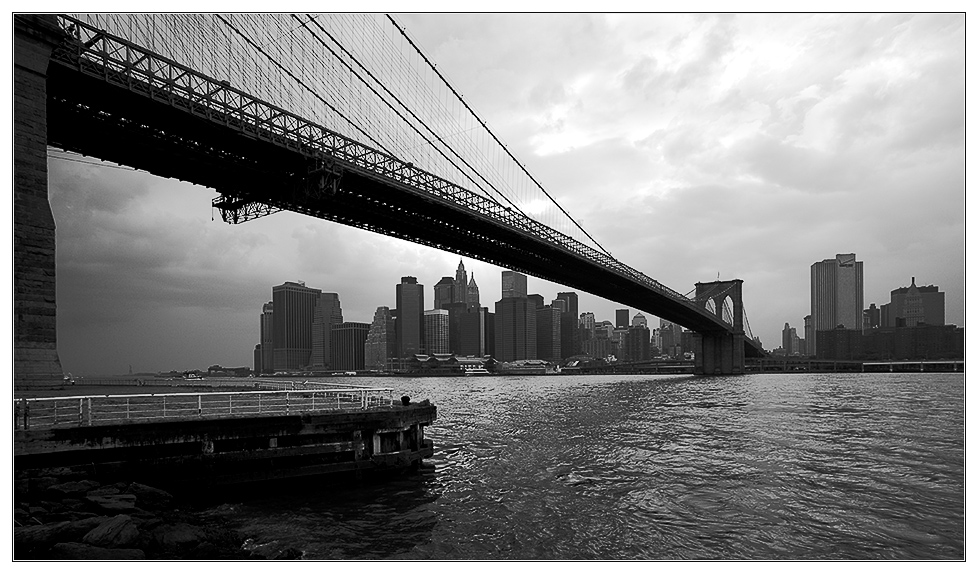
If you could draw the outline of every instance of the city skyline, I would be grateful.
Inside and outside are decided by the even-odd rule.
[[[784,322],[800,325],[809,305],[809,266],[836,253],[856,253],[865,264],[864,305],[888,303],[890,291],[916,277],[919,285],[938,285],[946,294],[946,322],[964,327],[963,15],[575,15],[415,14],[395,17],[561,204],[618,259],[681,293],[719,277],[744,279],[744,300],[753,333],[770,349],[778,347]],[[378,305],[394,306],[389,280],[414,274],[427,289],[457,266],[458,256],[291,213],[281,213],[236,227],[208,217],[215,191],[50,151],[50,197],[57,226],[59,355],[66,372],[110,373],[221,364],[250,365],[260,304],[268,300],[268,286],[296,280],[341,294],[345,316],[368,323]],[[580,309],[609,320],[622,305],[530,276],[529,293],[578,292]],[[466,258],[466,268],[477,277],[484,306],[500,299],[498,276],[505,269]]]

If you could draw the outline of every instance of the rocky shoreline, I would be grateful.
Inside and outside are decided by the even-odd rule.
[[[100,483],[66,469],[49,469],[29,476],[19,472],[15,477],[14,510],[14,560],[237,560],[302,559],[302,552],[291,548],[266,555],[251,550],[258,547],[217,518],[202,516],[169,492],[135,482]]]

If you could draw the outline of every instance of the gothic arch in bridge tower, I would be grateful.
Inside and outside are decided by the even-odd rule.
[[[694,373],[701,375],[721,375],[742,374],[744,370],[744,319],[742,293],[742,280],[737,279],[728,281],[718,281],[706,283],[696,283],[696,294],[694,300],[697,304],[730,326],[729,330],[696,333]]]

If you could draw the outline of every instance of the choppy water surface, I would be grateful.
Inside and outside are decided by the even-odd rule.
[[[525,377],[370,379],[370,383],[437,404],[439,420],[425,434],[435,442],[434,472],[377,485],[267,490],[262,494],[226,502],[207,511],[225,517],[257,544],[302,550],[306,559],[562,560],[709,559],[964,559],[964,377],[960,374],[766,374],[724,378],[698,378],[681,376]]]

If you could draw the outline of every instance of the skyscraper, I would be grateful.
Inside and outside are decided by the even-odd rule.
[[[461,258],[458,267],[456,271],[456,275],[454,283],[453,296],[453,303],[460,303],[465,304],[467,301],[467,293],[468,281],[466,272]]]
[[[365,341],[364,362],[364,369],[386,371],[390,370],[390,360],[396,358],[397,354],[394,320],[387,306],[379,306],[376,311]]]
[[[414,276],[401,277],[401,283],[396,286],[396,300],[397,310],[396,330],[397,336],[397,350],[399,358],[408,358],[420,353],[424,352],[423,346],[424,340],[423,332],[424,324],[423,318],[424,310],[424,302],[423,285],[419,284]]]
[[[644,325],[633,325],[628,330],[627,336],[625,338],[625,360],[632,361],[647,361],[651,359],[651,334],[648,328]]]
[[[273,303],[270,301],[263,305],[260,323],[260,342],[259,346],[260,358],[260,364],[256,366],[256,374],[267,373],[274,372],[273,363]]]
[[[526,275],[515,271],[508,270],[502,272],[502,298],[512,298],[527,297],[527,279]]]
[[[338,293],[321,293],[315,307],[312,328],[312,346],[309,365],[310,370],[322,370],[335,368],[330,364],[331,350],[331,326],[344,322]]]
[[[369,331],[370,325],[366,323],[354,322],[345,322],[331,325],[331,354],[330,361],[333,370],[347,371],[364,370],[364,356],[366,339]]]
[[[615,328],[627,329],[629,326],[629,309],[617,309],[616,312]]]
[[[425,352],[429,354],[438,354],[449,353],[449,311],[445,309],[433,309],[424,311],[424,330]]]
[[[272,300],[274,311],[272,316],[273,334],[273,371],[302,370],[308,365],[312,349],[312,327],[314,311],[322,290],[309,288],[302,282],[288,282],[272,288]]]
[[[557,304],[561,310],[561,358],[566,359],[581,353],[581,332],[579,328],[579,320],[578,297],[575,292],[559,292],[554,302],[561,301]]]
[[[796,328],[790,327],[789,323],[786,323],[782,332],[782,349],[785,356],[798,356],[801,352],[800,344],[801,340],[797,335]]]
[[[526,296],[526,276],[515,271],[503,271],[502,276],[502,299],[495,304],[495,350],[497,359],[506,362],[525,359],[537,359],[536,336],[536,304]]]
[[[433,308],[438,309],[444,309],[454,301],[455,285],[455,280],[447,276],[441,278],[438,283],[434,286],[434,293]]]
[[[840,326],[850,330],[862,330],[863,296],[863,262],[857,261],[855,254],[837,254],[835,259],[827,259],[811,265],[811,312],[814,337],[809,343],[809,354],[818,354],[818,333],[833,330]]]
[[[561,312],[559,308],[548,305],[537,307],[536,316],[537,358],[559,363],[562,357],[561,352]]]
[[[642,313],[638,313],[631,319],[631,326],[635,327],[637,326],[648,327],[648,322],[646,317]]]
[[[458,354],[465,356],[472,356],[481,357],[491,353],[487,349],[487,321],[491,316],[486,308],[470,308],[459,317],[460,345]]]
[[[495,304],[495,343],[496,359],[506,362],[527,359],[537,359],[536,336],[536,308],[527,297],[505,297]]]
[[[880,324],[884,327],[895,327],[900,326],[913,327],[919,324],[936,325],[945,325],[945,294],[935,285],[917,287],[913,276],[910,286],[892,290],[890,303],[882,305],[880,309]]]
[[[473,271],[466,289],[466,304],[469,309],[480,309],[480,295],[478,286],[475,281]]]

